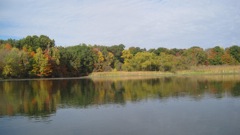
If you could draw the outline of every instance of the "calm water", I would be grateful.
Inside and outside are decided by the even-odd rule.
[[[135,135],[206,135],[240,135],[240,76],[236,75],[228,75],[222,76],[218,75],[216,76],[173,77],[151,78],[123,78],[93,79],[47,80],[4,81],[0,82],[0,135],[24,135],[28,134],[41,135],[58,135],[62,134],[75,135],[124,135],[128,134]]]

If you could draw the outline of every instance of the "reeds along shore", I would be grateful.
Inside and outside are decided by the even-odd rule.
[[[165,76],[184,75],[196,75],[215,74],[233,74],[240,75],[240,66],[228,66],[222,65],[224,66],[201,66],[191,67],[190,69],[186,70],[180,70],[173,73],[174,72],[170,72],[152,71],[131,71],[133,72],[121,71],[103,72],[94,72],[88,76],[91,77],[130,77],[143,76],[148,77],[161,76]]]

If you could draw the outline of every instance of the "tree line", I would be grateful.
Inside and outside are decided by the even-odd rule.
[[[73,77],[84,76],[94,72],[117,71],[167,71],[174,72],[180,70],[184,70],[188,69],[192,66],[209,65],[238,65],[240,62],[240,48],[237,44],[227,48],[221,48],[219,45],[212,48],[206,49],[196,46],[186,49],[179,49],[175,48],[171,49],[161,47],[147,50],[148,49],[137,47],[131,47],[126,50],[124,44],[110,46],[98,45],[90,45],[82,44],[65,47],[55,45],[55,41],[47,36],[43,35],[38,36],[34,35],[35,36],[28,36],[19,40],[12,39],[4,40],[0,40],[0,78],[25,78],[48,77]]]

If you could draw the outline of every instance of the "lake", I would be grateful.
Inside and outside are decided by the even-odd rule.
[[[0,135],[61,135],[80,135],[78,134],[87,135],[161,135],[240,135],[240,75],[212,75],[210,76],[198,76],[166,77],[153,78],[149,77],[99,78],[91,79],[67,79],[45,80],[24,80],[0,81]]]

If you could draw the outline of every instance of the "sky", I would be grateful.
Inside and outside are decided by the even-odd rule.
[[[240,45],[240,0],[0,0],[0,39],[9,39],[7,38],[20,39],[30,35],[46,35],[55,40],[56,46],[68,46],[77,45],[81,43],[103,45],[109,46],[114,45],[123,44],[127,47],[135,46],[148,49],[161,47],[170,48],[188,48],[194,46],[198,46],[207,49],[218,45],[224,48],[234,45]]]

